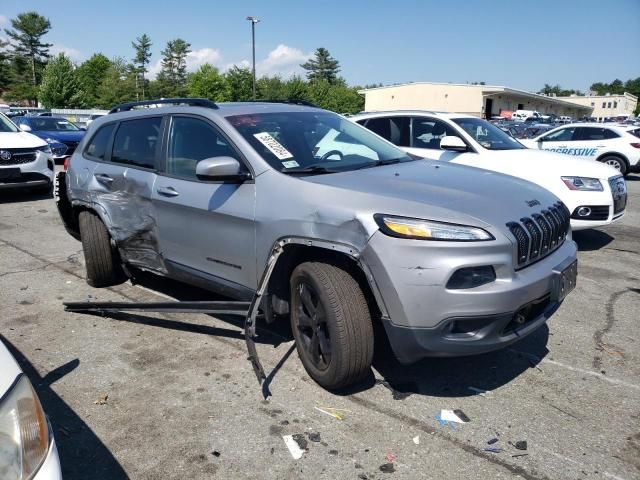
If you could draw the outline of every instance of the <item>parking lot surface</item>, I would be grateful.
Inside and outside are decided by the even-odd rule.
[[[36,387],[53,426],[65,479],[248,478],[419,478],[640,479],[640,334],[638,328],[640,300],[640,174],[628,178],[629,208],[623,220],[607,228],[574,233],[579,249],[579,285],[545,327],[507,349],[480,356],[452,359],[428,359],[406,368],[395,364],[384,344],[378,345],[371,379],[356,388],[338,395],[323,390],[310,380],[298,360],[287,324],[259,327],[258,351],[269,376],[270,399],[266,401],[246,357],[241,318],[215,318],[205,315],[153,314],[142,313],[95,316],[63,312],[62,301],[157,301],[167,298],[208,300],[214,295],[148,275],[140,285],[125,284],[107,289],[94,289],[85,284],[82,247],[62,229],[53,198],[4,192],[0,196],[0,333]],[[435,419],[442,409],[461,409],[470,419],[469,423],[444,425]],[[291,456],[282,436],[302,434],[307,450],[298,461]],[[527,441],[526,451],[514,448],[518,441]]]

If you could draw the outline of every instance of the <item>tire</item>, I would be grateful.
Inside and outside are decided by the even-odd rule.
[[[124,282],[124,273],[119,263],[117,252],[112,248],[108,231],[103,223],[97,215],[87,211],[82,211],[79,216],[79,227],[85,260],[87,276],[86,280],[89,285],[95,287],[104,287],[118,284]]]
[[[297,266],[290,277],[291,297],[291,325],[299,357],[309,375],[320,385],[330,391],[346,387],[359,382],[369,374],[373,358],[374,338],[371,316],[366,298],[358,283],[350,273],[334,265],[316,262],[307,262]]]
[[[626,162],[623,158],[613,155],[608,155],[598,160],[601,162],[608,165],[612,166],[618,170],[619,170],[622,175],[626,177],[628,170]]]

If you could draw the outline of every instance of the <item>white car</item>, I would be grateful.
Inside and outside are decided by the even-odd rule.
[[[0,190],[30,188],[47,193],[52,190],[54,173],[54,162],[50,146],[42,139],[32,134],[22,131],[4,114],[0,113]]]
[[[477,117],[461,114],[436,113],[423,111],[394,111],[359,114],[350,118],[412,154],[430,159],[453,162],[506,174],[536,183],[550,191],[562,200],[571,212],[571,225],[574,231],[607,225],[624,215],[627,197],[626,184],[620,172],[608,165],[563,156],[548,152],[542,152],[526,148],[518,141],[490,123]]]
[[[0,341],[0,480],[62,480],[61,469],[56,445],[51,428],[37,396],[29,380],[24,374],[2,341]]]
[[[520,141],[529,148],[544,150],[580,158],[598,161],[612,166],[625,176],[630,172],[640,172],[640,127],[624,125],[593,123],[574,123],[551,130],[535,138]]]

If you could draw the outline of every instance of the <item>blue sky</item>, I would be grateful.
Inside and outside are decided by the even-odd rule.
[[[47,38],[56,51],[65,51],[78,63],[95,52],[129,58],[133,55],[130,41],[145,32],[153,41],[152,71],[157,68],[160,52],[168,40],[181,37],[191,43],[193,52],[189,59],[190,70],[207,61],[224,70],[233,64],[247,64],[251,57],[250,24],[244,19],[248,14],[262,19],[257,26],[256,54],[259,73],[290,75],[300,71],[298,65],[318,47],[325,47],[341,62],[342,74],[350,84],[395,83],[414,81],[429,81],[461,83],[478,81],[537,91],[545,82],[585,90],[593,82],[640,77],[640,0],[593,1],[589,0],[483,1],[442,0],[436,1],[401,0],[243,1],[186,0],[172,1],[3,0],[0,4],[0,26],[6,27],[9,19],[23,11],[34,10],[48,17],[53,27]]]

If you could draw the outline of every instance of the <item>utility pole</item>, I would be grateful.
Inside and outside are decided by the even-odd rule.
[[[251,22],[252,32],[252,73],[253,85],[252,83],[253,98],[254,102],[256,99],[256,73],[255,64],[256,66],[255,59],[255,26],[260,20],[255,17],[247,16],[246,20]]]

